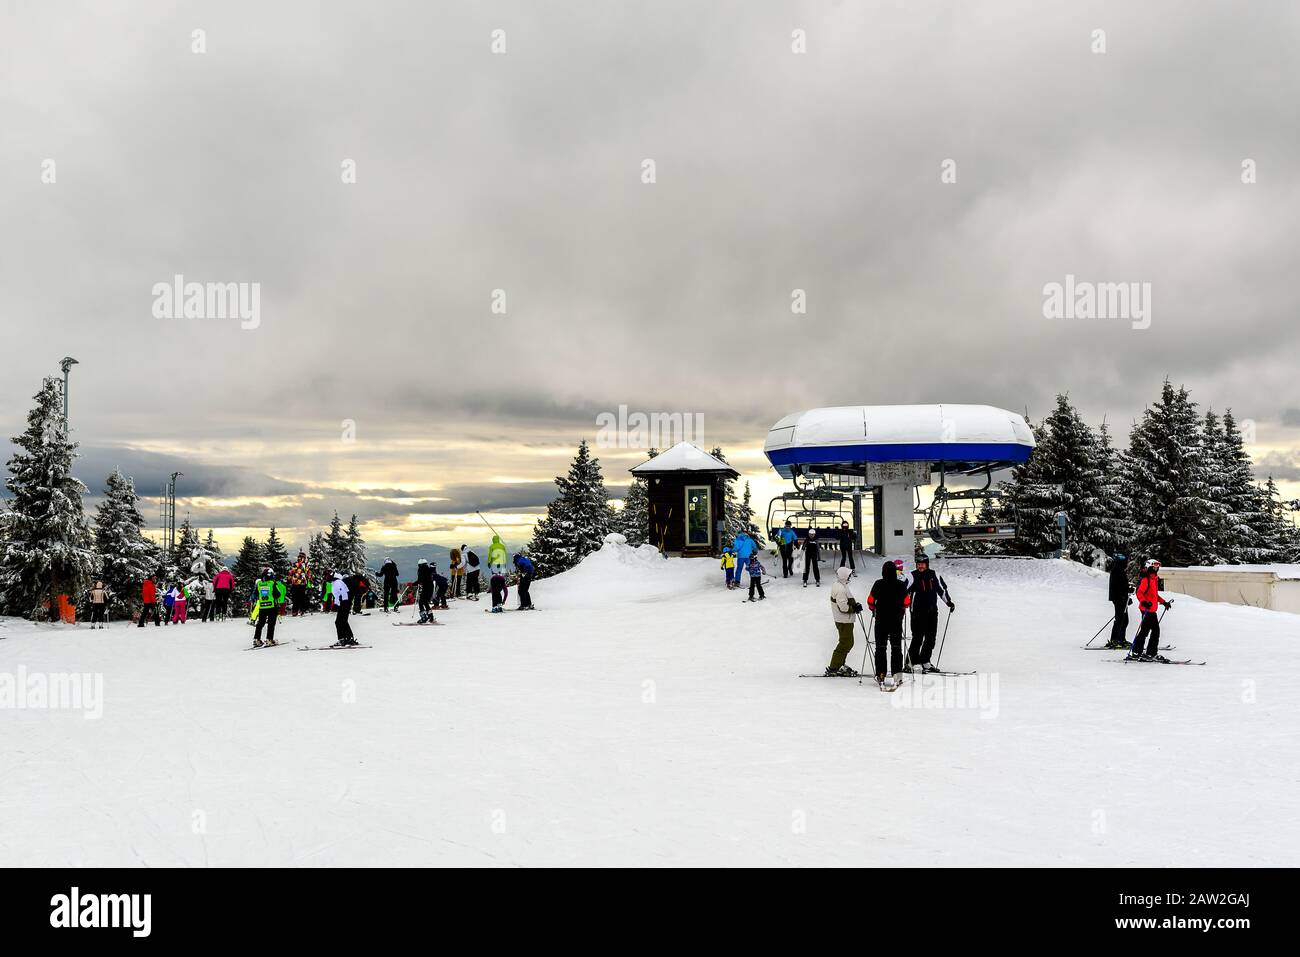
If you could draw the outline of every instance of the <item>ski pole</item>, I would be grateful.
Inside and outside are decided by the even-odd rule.
[[[874,610],[871,615],[871,627],[863,625],[866,638],[864,645],[864,652],[862,665],[859,672],[859,684],[863,685],[862,676],[865,671],[865,665],[867,658],[868,651],[871,650],[871,629],[874,625]],[[860,624],[862,624],[861,612],[858,612],[857,617]]]
[[[938,653],[935,660],[935,668],[938,668],[942,653],[943,647],[951,617],[951,612],[950,610],[945,620],[945,626]]]
[[[1114,621],[1115,617],[1113,614],[1094,635],[1084,647],[1088,647],[1105,629],[1108,626]]]
[[[489,528],[493,533],[499,537],[499,534],[495,528],[487,520],[480,511],[476,510],[476,514]]]

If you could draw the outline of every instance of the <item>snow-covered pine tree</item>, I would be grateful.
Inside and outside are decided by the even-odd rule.
[[[307,550],[308,562],[311,584],[310,592],[313,602],[319,601],[323,591],[324,584],[332,579],[333,570],[328,557],[328,551],[323,533],[317,532],[310,538]]]
[[[734,487],[735,479],[727,478],[725,482],[724,509],[724,529],[721,543],[723,547],[730,547],[734,542],[735,537],[743,531],[748,531],[749,522],[743,512],[742,507],[736,496]],[[710,453],[714,457],[725,464],[729,464],[722,449],[715,446]]]
[[[213,529],[209,529],[203,543],[203,549],[205,553],[206,565],[206,575],[210,580],[223,565],[225,556],[223,552],[215,538],[215,533]]]
[[[270,526],[268,537],[262,546],[261,553],[263,567],[270,567],[278,578],[282,581],[287,574],[291,563],[285,546],[278,536],[275,526]]]
[[[538,577],[547,577],[574,567],[585,557],[601,547],[614,522],[614,514],[609,502],[598,460],[591,456],[588,443],[583,439],[566,476],[557,476],[555,480],[559,495],[547,506],[547,513],[536,525],[527,552],[537,569]]]
[[[1099,476],[1101,500],[1095,523],[1094,544],[1110,556],[1120,552],[1127,553],[1133,536],[1131,504],[1126,497],[1126,490],[1122,477],[1120,456],[1114,447],[1108,424],[1104,419],[1098,429],[1096,447],[1097,461],[1096,468]]]
[[[1218,563],[1221,559],[1213,542],[1215,503],[1207,497],[1206,455],[1202,442],[1201,423],[1186,389],[1174,390],[1166,378],[1160,398],[1143,412],[1142,419],[1131,429],[1129,449],[1121,458],[1126,498],[1132,503],[1134,527],[1132,550],[1136,559],[1156,558],[1166,565],[1177,566]]]
[[[177,530],[178,539],[171,557],[169,582],[188,583],[197,577],[204,568],[200,539],[187,516]]]
[[[746,481],[737,512],[737,517],[744,531],[746,531],[759,547],[763,547],[766,543],[760,527],[755,520],[755,512],[751,504],[751,490],[748,481]]]
[[[1291,563],[1300,562],[1300,533],[1290,517],[1290,509],[1295,508],[1297,503],[1286,504],[1280,498],[1280,494],[1273,477],[1269,476],[1260,492],[1260,506],[1266,517],[1260,524],[1260,533],[1257,540],[1259,551],[1254,561],[1263,562]]]
[[[648,509],[648,491],[646,481],[641,478],[633,477],[622,507],[618,512],[615,523],[616,530],[625,536],[629,545],[636,547],[648,541],[649,516]]]
[[[235,580],[234,589],[231,596],[232,603],[238,611],[246,609],[256,581],[260,578],[262,570],[265,566],[262,546],[251,536],[245,536],[231,570]]]
[[[345,535],[345,560],[344,565],[345,573],[365,571],[367,556],[364,538],[360,535],[358,517],[354,513],[350,519]]]
[[[335,511],[324,539],[325,551],[331,574],[335,571],[340,571],[346,573],[351,570],[345,567],[348,561],[347,539],[337,511]]]
[[[1216,463],[1223,473],[1221,481],[1222,493],[1221,501],[1225,508],[1222,547],[1225,559],[1230,562],[1254,563],[1275,561],[1281,542],[1278,535],[1283,531],[1277,523],[1277,516],[1264,491],[1256,484],[1250,456],[1245,450],[1243,437],[1230,407],[1224,413]]]
[[[1206,532],[1214,552],[1225,562],[1241,561],[1235,557],[1240,551],[1231,532],[1230,509],[1227,503],[1227,450],[1223,428],[1217,415],[1211,407],[1207,409],[1201,421],[1202,470],[1204,477],[1204,494],[1210,505],[1209,511],[1204,517]]]
[[[27,418],[27,430],[11,439],[16,449],[8,464],[9,476],[6,485],[10,493],[8,531],[0,561],[0,601],[11,615],[58,620],[58,595],[66,595],[71,602],[79,601],[97,567],[92,535],[83,507],[84,485],[70,474],[78,445],[70,441],[63,419],[61,384],[55,378],[45,378]]]
[[[133,612],[139,606],[140,586],[144,579],[156,573],[160,556],[158,546],[143,535],[144,520],[138,506],[139,497],[135,490],[132,479],[124,476],[116,467],[105,479],[105,492],[97,511],[94,524],[95,548],[99,564],[98,574],[109,591],[111,610],[116,618]]]

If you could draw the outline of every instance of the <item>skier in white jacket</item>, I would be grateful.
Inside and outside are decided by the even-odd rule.
[[[854,644],[854,623],[863,606],[856,599],[848,582],[853,572],[849,567],[840,567],[837,571],[837,579],[832,586],[830,597],[833,616],[839,640],[825,673],[826,677],[854,677],[859,674],[846,664],[846,659]]]

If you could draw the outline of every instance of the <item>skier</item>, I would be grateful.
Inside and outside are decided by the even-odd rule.
[[[495,566],[489,582],[492,606],[491,612],[501,614],[504,610],[504,605],[508,597],[508,589],[505,577],[502,570],[498,569]]]
[[[138,626],[143,629],[147,617],[152,616],[155,626],[160,626],[161,622],[157,604],[156,586],[152,577],[146,577],[141,586],[141,596],[142,606]]]
[[[170,586],[165,590],[162,601],[163,607],[163,625],[166,626],[172,623],[175,596],[177,592],[175,586]]]
[[[215,621],[216,615],[216,593],[214,584],[211,580],[204,578],[201,585],[201,622]]]
[[[765,571],[756,552],[750,556],[745,569],[749,576],[749,594],[747,600],[751,602],[755,601],[755,590],[757,588],[758,600],[764,600],[765,596],[762,584],[762,576]]]
[[[837,535],[840,552],[840,567],[844,567],[846,560],[851,571],[855,571],[853,551],[853,546],[855,539],[855,531],[851,529],[847,520],[842,523]]]
[[[720,565],[720,567],[724,570],[727,590],[730,590],[736,587],[736,558],[734,550],[730,547],[723,548]]]
[[[815,578],[816,587],[820,587],[820,571],[819,567],[820,547],[817,540],[816,529],[810,528],[803,546],[804,558],[803,587],[807,587],[810,570]]]
[[[749,559],[757,550],[757,546],[751,536],[744,532],[740,532],[734,537],[733,546],[736,557],[736,566],[735,577],[736,587],[740,587],[741,574],[747,566]]]
[[[380,569],[380,575],[383,581],[383,610],[386,614],[396,606],[398,601],[398,586],[399,570],[391,557],[386,559]],[[420,564],[428,564],[423,559]]]
[[[787,519],[783,527],[777,534],[777,540],[782,562],[782,578],[788,578],[793,576],[794,548],[798,539],[797,532],[793,529],[791,521]]]
[[[227,567],[223,566],[215,577],[213,583],[216,600],[216,614],[218,619],[225,620],[229,612],[229,600],[234,584],[233,576]]]
[[[534,610],[529,591],[530,585],[535,575],[535,569],[533,563],[526,557],[521,554],[516,554],[513,559],[513,563],[519,574],[517,585],[519,601],[519,610]]]
[[[347,581],[353,615],[364,615],[363,605],[366,595],[369,590],[369,580],[363,571],[356,571]]]
[[[937,670],[930,662],[938,627],[938,601],[942,598],[950,613],[956,610],[945,580],[930,568],[928,556],[921,554],[916,559],[916,566],[908,592],[911,602],[911,617],[912,639],[909,651],[909,657],[912,668],[919,666],[926,673]]]
[[[876,634],[875,655],[876,680],[883,688],[892,688],[903,668],[902,644],[902,629],[903,617],[910,603],[907,585],[899,579],[896,565],[891,561],[885,561],[882,566],[881,578],[874,583],[868,597],[867,607],[874,613]],[[887,682],[885,667],[886,661],[886,640],[890,648],[890,671],[895,678]]]
[[[464,566],[460,549],[452,548],[450,552],[450,564],[451,588],[450,597],[456,599],[460,597],[461,588],[464,572]]]
[[[100,627],[106,627],[107,620],[106,615],[106,609],[108,597],[108,593],[103,581],[96,581],[90,592],[91,618],[91,628]]]
[[[333,577],[332,592],[337,612],[335,620],[336,634],[336,644],[342,646],[353,646],[357,644],[350,625],[351,600],[348,586],[343,577],[341,572],[336,571]]]
[[[1125,554],[1115,554],[1111,562],[1108,592],[1108,600],[1112,603],[1114,610],[1114,618],[1109,641],[1104,647],[1110,649],[1126,649],[1130,646],[1125,636],[1129,620],[1127,608],[1132,602],[1132,589],[1128,581],[1128,560]]]
[[[187,622],[188,594],[187,586],[174,586],[171,591],[172,601],[172,624],[183,623]]]
[[[285,586],[276,577],[272,568],[265,567],[262,576],[255,584],[255,594],[257,614],[253,645],[260,648],[263,644],[262,635],[265,626],[266,632],[265,644],[272,646],[277,644],[274,637],[276,623],[286,597]]]
[[[1167,608],[1172,607],[1172,601],[1167,601],[1159,595],[1159,578],[1158,573],[1161,566],[1158,560],[1149,559],[1145,564],[1136,589],[1136,596],[1141,614],[1140,625],[1127,658],[1131,660],[1144,661],[1164,661],[1163,656],[1159,655],[1160,627],[1158,610],[1161,605]],[[1145,655],[1142,650],[1143,638],[1147,639]]]
[[[488,550],[488,565],[490,572],[504,575],[508,561],[507,550],[498,535],[494,534]]]
[[[847,657],[854,644],[854,624],[856,616],[862,612],[862,605],[858,602],[848,583],[852,574],[852,569],[841,567],[837,571],[837,580],[832,585],[830,596],[833,616],[838,636],[838,642],[825,673],[826,676],[857,677],[858,673],[846,664]]]
[[[433,608],[436,610],[449,610],[447,599],[449,581],[447,577],[439,573],[435,562],[431,564],[433,582],[435,586],[435,592]]]
[[[466,569],[466,596],[469,600],[478,601],[480,589],[479,581],[480,577],[480,560],[476,554],[463,544],[461,547]]]
[[[287,574],[288,590],[291,606],[291,616],[296,617],[307,614],[307,591],[310,575],[306,553],[300,550],[294,563]]]
[[[426,559],[419,559],[417,566],[417,599],[419,616],[418,620],[423,623],[432,617],[430,607],[433,597],[433,580],[432,569]]]

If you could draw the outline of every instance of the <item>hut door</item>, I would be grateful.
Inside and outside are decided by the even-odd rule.
[[[689,486],[685,487],[686,505],[685,519],[686,525],[685,547],[709,549],[712,543],[712,526],[711,487],[706,486]]]

